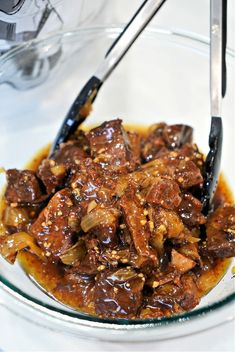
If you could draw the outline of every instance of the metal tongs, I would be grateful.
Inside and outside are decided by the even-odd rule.
[[[214,194],[217,186],[219,175],[222,151],[223,129],[221,114],[222,97],[224,97],[226,92],[226,63],[225,58],[226,54],[227,28],[227,0],[211,0],[210,3],[210,92],[211,114],[211,128],[209,138],[209,145],[210,149],[205,162],[205,171],[203,191],[202,197],[203,209],[204,214],[207,215],[210,210],[212,210],[212,203]]]
[[[226,90],[226,64],[225,60],[226,44],[227,10],[227,0],[211,0],[211,12],[210,35],[211,39],[210,52],[210,76],[211,108],[211,128],[209,138],[209,145],[210,149],[205,162],[205,169],[204,184],[202,194],[203,211],[206,216],[212,206],[213,197],[218,181],[221,157],[223,132],[221,114],[221,102]],[[96,72],[88,81],[82,89],[72,105],[60,129],[52,146],[49,157],[52,156],[61,143],[66,142],[71,135],[75,132],[78,127],[86,118],[89,114],[92,105],[102,85],[112,72],[153,17],[158,11],[166,0],[145,0],[121,33],[111,46]]]
[[[67,141],[69,137],[75,132],[78,127],[86,118],[89,114],[92,104],[96,97],[99,90],[104,82],[109,76],[115,68],[150,21],[158,11],[166,0],[145,0],[129,22],[121,33],[109,49],[95,74],[88,81],[82,89],[72,105],[60,129],[52,146],[49,157],[53,154],[60,144]]]

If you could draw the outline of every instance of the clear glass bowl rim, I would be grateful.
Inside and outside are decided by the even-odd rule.
[[[90,323],[91,325],[95,324],[96,327],[100,327],[120,329],[132,329],[154,326],[164,326],[175,323],[182,323],[182,321],[188,321],[218,310],[233,303],[235,300],[235,292],[216,302],[207,306],[181,314],[169,317],[133,320],[127,319],[115,319],[101,318],[77,312],[71,312],[58,308],[52,306],[32,297],[18,288],[7,279],[0,274],[0,288],[20,303],[48,316],[68,323],[86,325]],[[69,37],[73,37],[77,35],[92,35],[96,36],[104,34],[111,34],[118,35],[122,30],[122,26],[98,26],[96,27],[84,28],[71,31],[62,31],[39,40],[33,40],[19,46],[2,55],[0,59],[0,65],[10,59],[24,50],[36,46],[44,45],[48,41]],[[151,27],[146,29],[144,35],[149,35],[164,34],[170,36],[189,40],[195,43],[204,45],[209,51],[209,38],[190,32],[171,29],[167,29],[158,27]],[[226,51],[228,57],[235,58],[235,51],[228,47]]]

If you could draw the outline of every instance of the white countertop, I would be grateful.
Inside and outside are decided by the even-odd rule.
[[[131,340],[129,344],[125,343],[112,343],[95,341],[82,340],[73,336],[65,335],[58,332],[47,330],[23,319],[8,311],[5,307],[1,306],[1,295],[0,298],[0,350],[9,351],[98,351],[153,351],[235,351],[235,321],[198,333],[181,338],[164,341],[136,344]],[[169,26],[195,32],[204,35],[208,35],[209,15],[209,0],[168,0],[157,17],[154,21],[157,25],[168,27]],[[106,8],[94,24],[122,22],[128,19],[128,18],[141,1],[137,0],[128,1],[124,0],[114,0],[107,2]],[[228,0],[229,6],[229,22],[228,43],[230,47],[235,45],[234,41],[235,25],[235,1]],[[87,0],[84,8],[91,6],[92,2]]]

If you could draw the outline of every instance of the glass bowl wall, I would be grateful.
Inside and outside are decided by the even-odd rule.
[[[193,126],[195,139],[202,150],[206,153],[208,149],[208,136],[210,125],[209,92],[209,48],[206,40],[190,34],[151,28],[145,31],[102,88],[94,105],[93,113],[88,118],[87,125],[93,125],[109,119],[122,118],[124,123],[147,125],[161,121],[169,123],[186,123]],[[45,40],[32,42],[13,51],[0,66],[0,74],[8,69],[11,60],[20,60],[21,56],[31,60],[31,53],[37,50],[43,58],[54,44],[60,42],[62,49],[62,58],[60,67],[49,74],[45,83],[27,91],[19,91],[6,84],[0,85],[1,108],[0,120],[1,126],[0,151],[0,164],[6,168],[22,168],[40,148],[52,141],[70,105],[85,82],[93,73],[109,46],[120,32],[121,28],[92,28],[66,33],[61,33]],[[18,265],[11,266],[0,258],[0,280],[1,298],[7,307],[35,323],[54,329],[72,333],[81,336],[111,340],[141,341],[167,338],[184,335],[220,324],[234,318],[234,282],[230,268],[235,264],[234,260],[225,276],[213,291],[203,298],[199,306],[192,311],[177,317],[137,321],[99,319],[70,310],[49,298],[30,282]],[[235,62],[234,53],[228,49],[227,61],[228,69],[228,81],[227,94],[223,102],[224,142],[222,167],[232,189],[235,189],[234,147],[235,107],[234,93],[235,89]],[[2,175],[0,187],[4,185],[5,180]]]

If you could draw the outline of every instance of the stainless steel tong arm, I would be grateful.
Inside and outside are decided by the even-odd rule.
[[[109,50],[105,58],[100,65],[96,71],[95,75],[101,82],[105,81],[120,61],[127,51],[150,21],[158,10],[166,0],[146,0],[139,9],[125,29],[117,39]]]
[[[223,47],[222,43],[223,39],[223,0],[211,0],[210,3],[211,8],[210,11],[211,15],[210,22],[210,39],[211,43],[210,56],[210,83],[211,105],[211,116],[217,117],[221,117],[222,88],[223,52]]]

